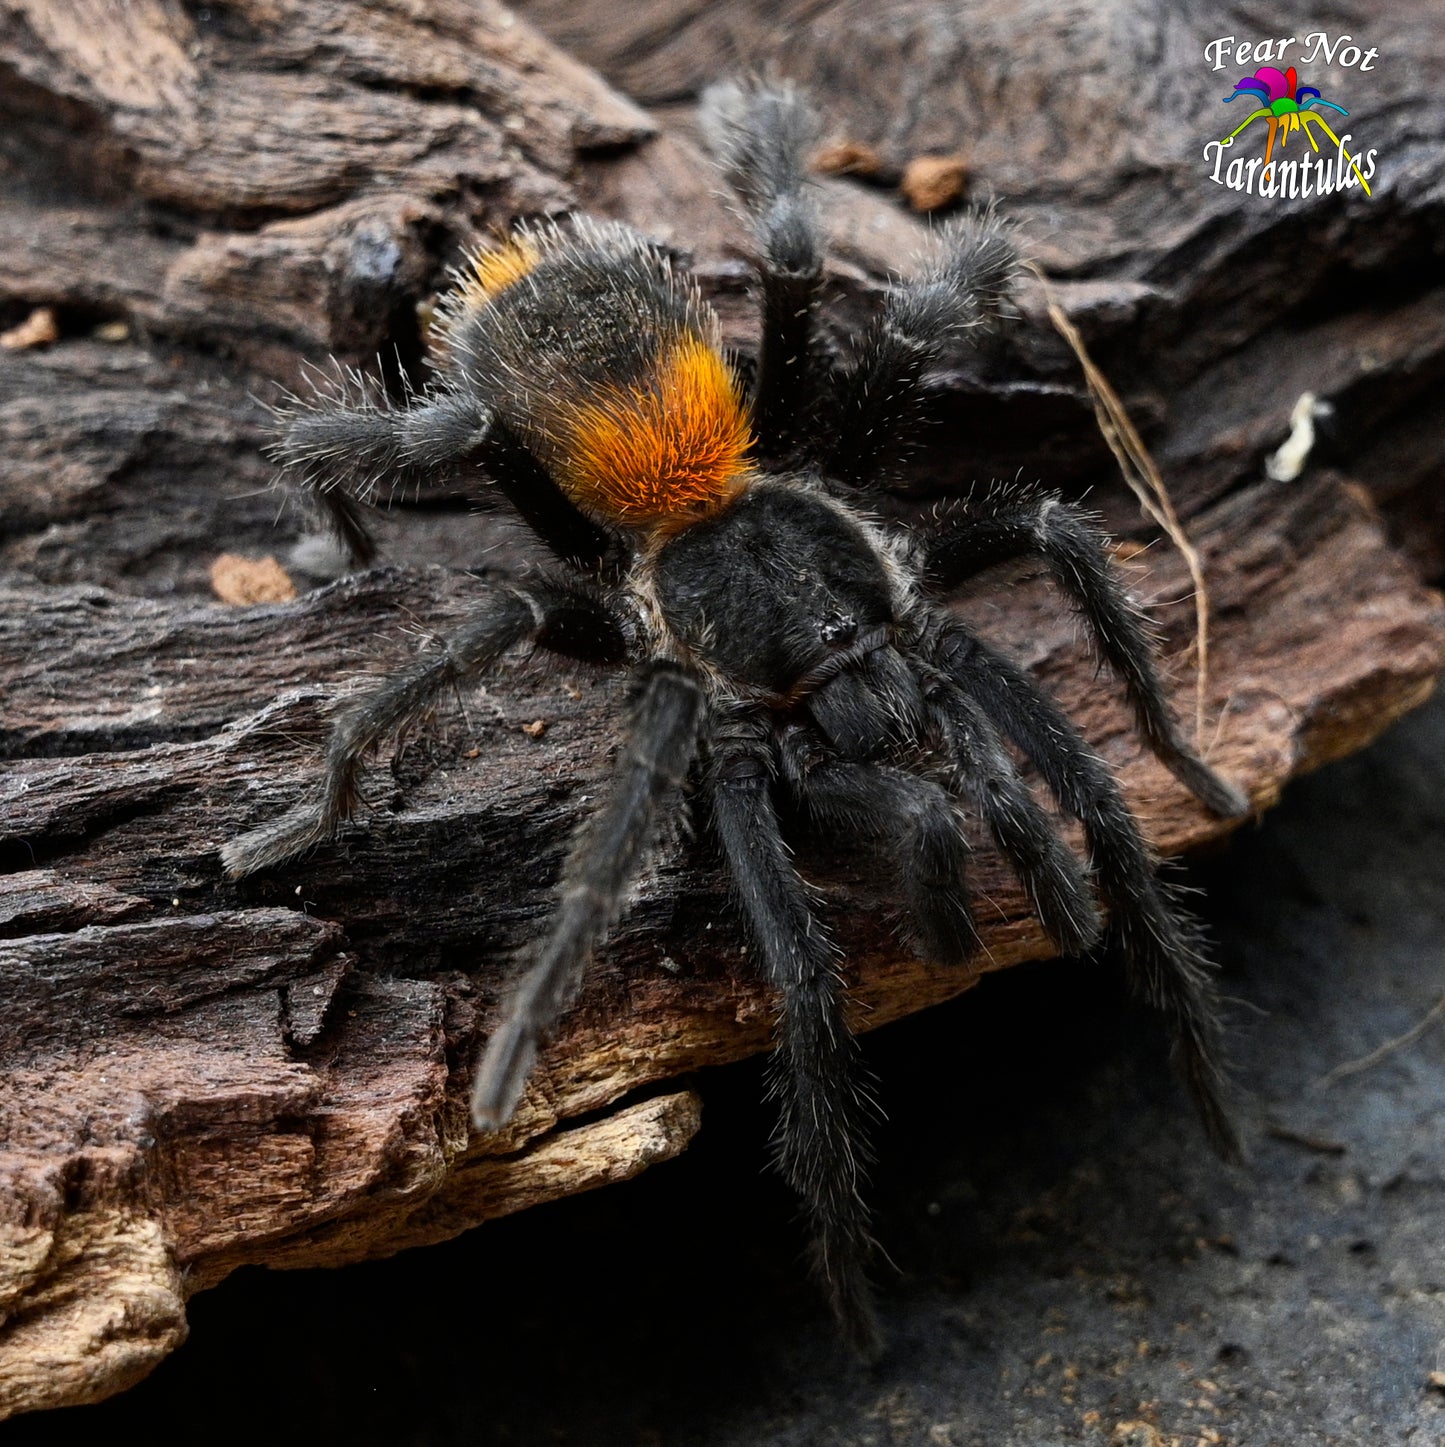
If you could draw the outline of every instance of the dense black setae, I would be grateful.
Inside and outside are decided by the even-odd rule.
[[[835,670],[855,647],[860,632],[870,637],[896,620],[900,602],[893,569],[865,528],[836,502],[796,477],[758,483],[721,515],[687,529],[665,544],[652,567],[657,602],[672,631],[687,647],[728,679],[734,689],[751,689],[780,700],[810,694],[823,681],[819,670]]]
[[[968,814],[985,824],[1061,951],[1088,951],[1107,927],[1135,993],[1159,1015],[1212,1140],[1227,1156],[1237,1149],[1222,1099],[1214,992],[1191,924],[1156,877],[1155,861],[1108,768],[1040,685],[930,601],[996,560],[1041,555],[1123,685],[1145,743],[1215,813],[1238,816],[1248,805],[1185,742],[1165,698],[1147,631],[1089,519],[1052,496],[1000,491],[953,505],[926,537],[911,538],[868,517],[868,498],[916,425],[920,382],[951,345],[1004,307],[1017,261],[1009,231],[989,212],[945,226],[919,275],[894,287],[848,363],[825,367],[813,332],[824,248],[802,161],[817,131],[810,109],[788,86],[725,85],[708,92],[702,114],[715,150],[755,223],[763,325],[756,381],[747,393],[721,353],[715,319],[667,252],[626,227],[583,220],[527,231],[471,260],[444,301],[433,387],[393,410],[344,387],[286,410],[275,455],[312,494],[358,564],[374,555],[365,515],[382,485],[463,468],[485,474],[565,566],[556,577],[501,586],[457,631],[338,715],[317,790],[285,815],[224,846],[223,861],[236,876],[275,864],[328,837],[359,808],[358,777],[366,754],[520,644],[631,672],[632,686],[611,788],[572,843],[550,929],[480,1057],[473,1088],[474,1124],[494,1130],[511,1117],[544,1038],[575,997],[591,954],[623,907],[654,839],[692,781],[729,870],[760,968],[781,1001],[772,1086],[779,1107],[776,1162],[808,1210],[817,1272],[850,1342],[867,1355],[880,1344],[867,1273],[873,1249],[863,1197],[870,1098],[844,1018],[839,960],[791,860],[778,805],[879,843],[895,871],[911,949],[940,966],[958,965],[978,948],[966,879]],[[1017,770],[1015,752],[1031,762],[1061,809],[1082,823],[1089,860],[1076,857]]]

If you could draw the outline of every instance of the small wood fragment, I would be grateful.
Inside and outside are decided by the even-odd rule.
[[[812,168],[820,174],[834,176],[859,176],[870,179],[879,177],[889,166],[878,149],[864,142],[845,140],[829,144],[819,149],[812,158]]]
[[[921,156],[910,160],[905,167],[899,188],[914,212],[931,213],[957,204],[963,197],[969,177],[969,165],[963,156]]]
[[[0,334],[0,347],[10,351],[17,351],[52,344],[60,338],[60,331],[55,312],[51,307],[40,307],[31,312],[26,319]]]
[[[273,556],[253,559],[233,554],[222,554],[211,564],[210,575],[212,588],[220,601],[237,606],[287,602],[298,596],[295,584]]]

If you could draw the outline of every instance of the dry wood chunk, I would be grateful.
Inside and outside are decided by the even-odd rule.
[[[928,213],[954,205],[963,197],[968,182],[969,166],[962,156],[918,156],[906,164],[899,189],[916,212]]]
[[[216,596],[223,602],[235,605],[247,605],[290,601],[297,596],[295,584],[274,557],[254,559],[227,553],[217,557],[210,569],[211,584]]]

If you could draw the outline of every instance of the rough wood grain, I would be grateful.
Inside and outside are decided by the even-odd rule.
[[[340,1263],[450,1236],[492,1216],[629,1175],[680,1150],[698,1126],[698,1101],[678,1077],[765,1048],[772,1019],[704,842],[659,861],[504,1137],[472,1139],[463,1108],[467,1068],[515,957],[536,935],[568,831],[605,776],[620,696],[616,679],[543,672],[521,658],[371,773],[372,820],[296,866],[237,886],[220,878],[217,845],[287,804],[314,760],[330,699],[399,660],[534,552],[514,526],[442,493],[385,523],[390,567],[274,605],[230,609],[211,599],[208,567],[220,552],[287,556],[305,526],[267,490],[262,400],[330,352],[416,374],[423,302],[466,239],[516,217],[579,206],[626,217],[691,252],[734,342],[749,345],[745,246],[690,137],[684,104],[652,118],[500,7],[454,0],[361,7],[254,0],[196,8],[0,0],[0,324],[52,306],[59,342],[0,354],[0,966],[8,1007],[0,1019],[0,1414],[96,1398],[137,1380],[185,1335],[184,1299],[244,1263]],[[1445,656],[1445,616],[1388,542],[1371,491],[1399,529],[1432,469],[1426,398],[1445,356],[1438,291],[1403,271],[1439,219],[1441,163],[1397,131],[1402,165],[1369,214],[1353,203],[1308,218],[1334,262],[1297,266],[1299,216],[1219,208],[1184,172],[1185,119],[1150,133],[1161,147],[1141,169],[1093,85],[1093,169],[1017,141],[1060,56],[996,18],[963,54],[942,47],[926,81],[890,97],[888,68],[942,12],[898,3],[879,32],[839,4],[779,38],[747,4],[642,10],[618,56],[678,58],[669,35],[693,35],[695,69],[650,83],[639,68],[611,71],[649,101],[685,102],[721,61],[696,28],[782,52],[856,137],[911,153],[961,129],[977,138],[972,167],[1023,213],[1065,305],[1146,425],[1207,565],[1215,612],[1209,756],[1265,809],[1292,774],[1360,745],[1427,694]],[[1189,696],[1187,575],[1167,544],[1148,542],[1100,444],[1075,366],[1028,291],[1017,328],[937,378],[931,441],[882,504],[898,520],[922,523],[936,493],[1021,470],[1096,501],[1123,536],[1119,557],[1157,612],[1183,704]],[[1163,851],[1200,847],[1223,833],[1139,748],[1047,584],[1023,568],[978,580],[956,604],[982,631],[1036,668],[1115,765]],[[924,969],[897,947],[871,860],[836,839],[800,841],[847,956],[858,1025],[869,1027],[961,992],[978,974]],[[832,180],[823,191],[838,243],[829,275],[829,323],[840,337],[868,312],[884,273],[921,242],[921,226],[884,195]],[[1259,480],[1298,391],[1324,377],[1347,425],[1298,484]],[[983,969],[1048,952],[1016,886],[980,840],[979,889],[994,906]],[[1134,4],[1115,16],[1167,51],[1183,33],[1156,9]],[[596,64],[600,10],[571,6],[572,38]],[[1114,23],[1075,18],[1078,45],[1104,46]],[[1416,526],[1412,552],[1428,564],[1438,536]],[[1383,98],[1368,123],[1403,127]]]

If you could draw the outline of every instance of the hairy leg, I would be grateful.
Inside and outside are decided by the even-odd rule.
[[[998,846],[1021,883],[1049,935],[1064,953],[1083,954],[1098,941],[1102,925],[1084,870],[1018,774],[989,717],[959,688],[942,677],[925,681],[925,691],[935,723],[944,740],[952,771],[951,786],[955,793],[970,801],[986,822]]]
[[[704,92],[699,116],[704,132],[728,180],[747,206],[758,242],[762,308],[761,340],[753,419],[761,457],[772,460],[789,457],[805,444],[816,384],[814,361],[814,316],[821,285],[824,248],[816,207],[808,193],[807,154],[818,136],[818,121],[812,110],[792,86],[722,82]]]
[[[1173,1045],[1175,1060],[1215,1147],[1230,1160],[1240,1156],[1239,1141],[1224,1105],[1216,997],[1196,931],[1157,877],[1157,863],[1108,766],[1083,739],[1064,711],[1024,670],[982,644],[957,625],[948,624],[933,637],[931,658],[1031,760],[1063,808],[1083,823],[1097,884],[1110,915],[1110,934],[1118,947],[1132,991],[1163,1018]]]
[[[939,363],[949,346],[972,329],[991,323],[1004,309],[1017,266],[1017,252],[1009,229],[989,210],[952,221],[939,232],[932,259],[918,276],[892,287],[880,314],[865,334],[856,362],[834,380],[836,414],[825,427],[826,445],[821,460],[826,474],[849,486],[870,487],[897,465],[920,415],[921,383],[926,372]]]
[[[1181,734],[1165,694],[1155,662],[1155,650],[1142,614],[1120,581],[1110,559],[1104,537],[1079,510],[1053,497],[1025,497],[1003,494],[968,503],[941,518],[925,542],[925,571],[935,586],[947,590],[992,563],[1028,554],[1039,554],[1085,620],[1102,656],[1120,677],[1144,739],[1156,756],[1215,814],[1229,819],[1249,812],[1249,800],[1207,766]]]
[[[541,583],[524,590],[516,587],[499,590],[435,651],[421,655],[344,709],[334,722],[323,777],[314,793],[277,819],[227,843],[220,852],[227,873],[239,877],[280,863],[329,838],[360,807],[358,785],[365,758],[374,747],[424,716],[442,694],[490,669],[507,650],[528,639],[567,655],[598,662],[618,662],[625,654],[625,641],[617,622],[599,601],[576,589]]]
[[[578,511],[531,452],[477,400],[464,391],[444,389],[422,395],[403,407],[383,406],[370,398],[360,374],[342,374],[338,386],[278,411],[282,429],[270,451],[273,458],[297,477],[303,490],[314,496],[326,521],[358,567],[371,561],[377,552],[364,515],[385,488],[387,499],[417,482],[465,465],[478,469],[503,494],[521,518],[560,559],[584,569],[596,568],[611,551],[610,535]]]
[[[679,792],[695,756],[704,713],[704,696],[698,679],[671,664],[653,664],[642,674],[627,722],[627,735],[606,800],[578,832],[564,868],[558,908],[537,958],[522,977],[501,1023],[488,1040],[478,1067],[472,1097],[472,1121],[481,1130],[497,1129],[510,1118],[534,1064],[539,1043],[576,996],[594,949],[621,910],[657,832],[660,814]]]
[[[958,964],[973,955],[978,945],[965,881],[969,846],[951,801],[939,785],[887,765],[846,761],[803,728],[794,725],[782,736],[779,749],[785,781],[801,805],[818,821],[894,844],[892,860],[923,957],[936,964]]]
[[[723,721],[713,741],[708,781],[714,823],[762,969],[783,1000],[773,1068],[773,1091],[781,1109],[774,1139],[777,1167],[803,1201],[814,1234],[814,1266],[847,1338],[863,1355],[875,1356],[881,1347],[865,1265],[874,1249],[861,1192],[868,1157],[865,1129],[872,1109],[859,1073],[858,1048],[847,1027],[834,948],[810,909],[807,889],[793,867],[771,798],[773,750],[765,725],[755,717]]]
[[[364,519],[364,509],[374,504],[384,483],[389,494],[410,481],[465,458],[485,441],[491,425],[490,415],[473,400],[459,393],[441,392],[397,408],[375,401],[362,375],[338,369],[334,384],[278,410],[279,434],[269,454],[297,479],[302,489],[315,497],[325,519],[356,566],[372,561],[376,546]]]

